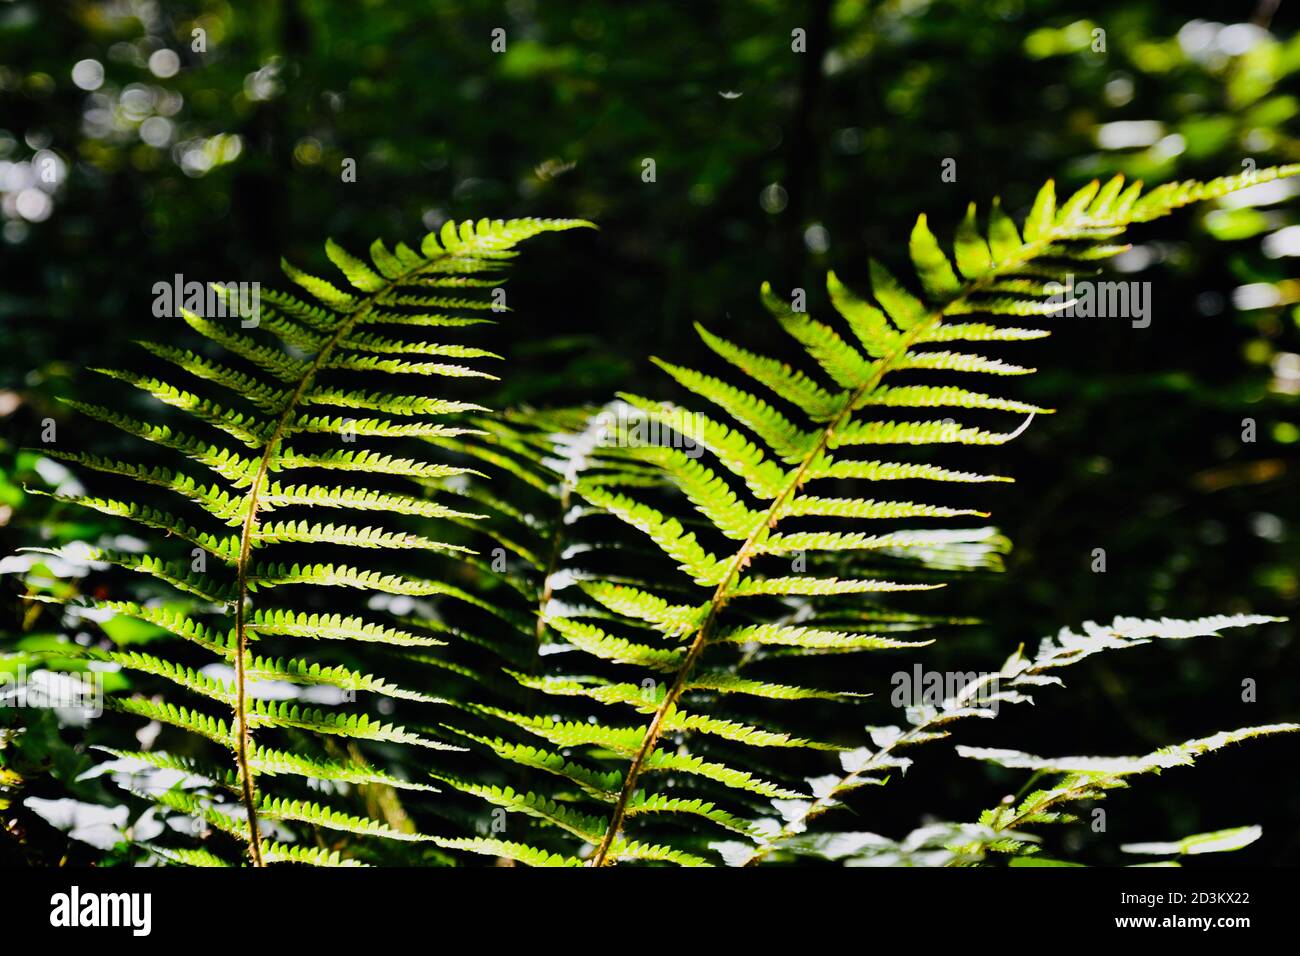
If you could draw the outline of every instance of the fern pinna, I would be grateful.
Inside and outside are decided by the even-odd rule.
[[[183,320],[210,345],[200,351],[160,342],[141,342],[145,350],[188,380],[176,385],[169,373],[103,372],[190,416],[182,428],[101,405],[73,402],[80,411],[166,450],[183,466],[140,464],[78,451],[46,450],[49,454],[128,481],[123,497],[65,496],[63,500],[136,522],[173,540],[156,550],[90,549],[69,557],[147,576],[151,596],[140,600],[100,599],[81,602],[83,613],[130,616],[185,640],[174,659],[130,648],[84,649],[84,654],[172,685],[163,696],[135,694],[110,701],[112,707],[210,740],[234,754],[232,766],[190,756],[194,744],[179,739],[180,753],[154,750],[115,754],[210,783],[208,799],[191,787],[154,793],[161,806],[192,815],[246,843],[251,862],[343,863],[327,846],[292,845],[294,820],[329,830],[411,839],[400,810],[381,821],[333,810],[308,799],[310,787],[275,796],[255,778],[298,777],[318,790],[341,784],[429,790],[428,778],[400,779],[358,746],[410,745],[428,751],[455,747],[382,718],[403,703],[435,701],[431,693],[370,675],[367,645],[389,652],[385,666],[444,643],[435,621],[405,622],[400,599],[433,596],[478,601],[450,583],[417,574],[423,562],[393,555],[467,554],[465,546],[419,533],[412,524],[427,519],[470,521],[475,514],[443,503],[426,485],[470,472],[468,465],[425,460],[431,443],[451,442],[474,430],[455,420],[482,407],[468,401],[423,395],[423,380],[494,377],[475,366],[498,355],[476,346],[427,341],[428,330],[455,330],[486,323],[500,300],[487,298],[519,242],[541,233],[587,224],[572,220],[523,219],[449,223],[414,248],[373,243],[368,263],[329,241],[325,251],[352,287],[346,290],[284,262],[284,271],[307,295],[265,291],[260,310],[223,323],[182,309]],[[223,857],[201,846],[169,850],[162,844],[156,851],[178,862],[220,863]],[[340,706],[359,692],[370,692],[380,715]],[[355,512],[383,517],[392,527],[353,522]],[[156,506],[139,497],[147,488],[172,496]],[[263,841],[258,820],[275,823],[277,840]],[[180,690],[198,703],[172,702]]]
[[[640,859],[701,866],[717,860],[747,864],[797,852],[808,822],[853,787],[880,779],[869,771],[900,767],[894,749],[943,735],[936,725],[954,714],[916,715],[912,731],[879,727],[867,752],[777,729],[738,701],[852,700],[873,687],[825,688],[790,682],[803,657],[923,646],[890,634],[923,629],[935,620],[861,608],[874,594],[930,587],[905,573],[886,578],[873,573],[891,562],[952,569],[995,564],[1001,540],[987,527],[912,527],[910,521],[980,517],[980,511],[889,497],[819,494],[831,481],[976,483],[1009,479],[934,464],[854,455],[859,446],[997,445],[1012,439],[1041,407],[961,387],[918,382],[903,373],[936,371],[976,375],[1018,375],[1033,371],[960,348],[961,343],[1025,341],[1049,334],[997,320],[1048,315],[1063,308],[1053,285],[1124,249],[1117,241],[1128,226],[1162,217],[1178,207],[1300,172],[1294,165],[1214,180],[1165,185],[1148,192],[1119,178],[1088,185],[1058,204],[1049,181],[1019,227],[995,202],[983,233],[973,205],[957,230],[952,260],[920,217],[909,240],[920,289],[909,288],[877,262],[869,264],[873,301],[855,294],[831,274],[827,290],[848,334],[794,309],[765,287],[763,301],[811,361],[804,371],[699,329],[708,348],[752,381],[746,387],[666,361],[657,362],[680,386],[723,411],[718,417],[627,394],[620,413],[659,425],[671,439],[603,449],[574,487],[599,522],[617,519],[651,541],[681,576],[618,567],[596,576],[578,567],[548,604],[546,622],[556,665],[512,676],[549,699],[538,709],[475,708],[511,733],[475,739],[499,758],[559,780],[553,793],[453,780],[454,784],[554,829],[540,843],[481,839],[463,846],[532,863],[604,865]],[[841,751],[843,775],[817,779],[810,799],[798,785],[767,778],[764,748]],[[946,417],[948,408],[1010,413],[1022,419],[1002,432],[964,425]],[[1009,699],[1024,699],[1023,686],[1049,676],[1016,669]],[[649,499],[663,482],[681,492],[690,508]],[[674,814],[708,822],[676,829],[652,822]],[[877,532],[862,530],[859,521],[910,523]],[[1155,638],[1182,625],[1157,622]],[[1207,631],[1251,622],[1227,618]],[[519,731],[546,746],[516,742]],[[865,554],[868,572],[854,572]]]

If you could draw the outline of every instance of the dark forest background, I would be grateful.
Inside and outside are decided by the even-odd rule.
[[[946,238],[972,200],[1022,213],[1047,177],[1064,190],[1119,170],[1152,183],[1300,160],[1300,44],[1295,3],[993,0],[632,3],[297,0],[252,3],[4,0],[0,19],[0,554],[51,536],[92,538],[109,525],[22,492],[57,483],[59,470],[30,451],[47,416],[68,430],[90,427],[54,400],[95,390],[86,366],[130,364],[133,338],[156,336],[152,286],[173,276],[275,282],[279,257],[320,269],[327,235],[356,250],[378,237],[409,242],[448,219],[577,215],[601,228],[531,242],[509,286],[514,314],[492,346],[510,362],[496,405],[602,403],[618,389],[678,398],[647,356],[709,365],[693,321],[762,352],[788,349],[756,297],[760,282],[809,290],[810,312],[825,311],[824,271],[864,289],[869,254],[903,271],[908,232],[918,211]],[[1143,230],[1119,267],[1153,286],[1153,323],[1057,318],[1052,339],[1017,347],[1016,358],[1041,369],[1007,393],[1060,410],[993,456],[1018,484],[978,490],[1014,547],[1004,575],[968,576],[916,608],[980,616],[986,623],[944,640],[929,665],[977,670],[1059,628],[1122,614],[1187,617],[1248,610],[1300,618],[1300,299],[1298,206],[1276,191],[1259,204],[1198,208]],[[1228,638],[1140,650],[1070,670],[1068,687],[963,739],[1050,753],[1136,753],[1226,728],[1300,718],[1300,645],[1293,622]],[[1300,862],[1297,744],[1283,739],[1234,750],[1111,797],[1105,837],[1070,831],[1105,863],[1119,844],[1262,822],[1266,837],[1225,862]],[[940,747],[915,766],[907,785],[935,815],[968,813],[1020,785],[996,770],[967,766]],[[892,788],[862,798],[860,827],[897,835],[916,822]],[[0,631],[40,628],[19,600],[20,578],[0,576]],[[59,181],[40,182],[37,163],[51,156]],[[1107,573],[1092,573],[1093,549],[1106,549]],[[807,53],[791,52],[793,29],[806,30]],[[1242,701],[1244,679],[1258,681],[1258,701]],[[193,29],[205,30],[206,53],[191,50]],[[341,180],[343,160],[356,160],[356,182]],[[642,181],[643,160],[655,160],[656,182]],[[496,28],[505,29],[506,52],[491,49]],[[1255,421],[1255,442],[1241,441],[1245,418]]]

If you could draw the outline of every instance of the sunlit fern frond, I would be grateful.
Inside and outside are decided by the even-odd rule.
[[[346,863],[353,857],[297,844],[302,835],[330,831],[408,842],[418,839],[394,794],[434,790],[423,758],[390,756],[393,751],[458,751],[462,744],[431,731],[442,699],[414,660],[435,659],[448,634],[410,609],[424,601],[483,604],[446,574],[434,575],[437,558],[468,559],[473,549],[461,527],[481,517],[470,501],[437,493],[432,483],[471,474],[474,460],[439,448],[478,431],[467,417],[483,411],[468,385],[492,377],[496,353],[463,340],[502,316],[495,288],[520,242],[541,233],[588,225],[577,220],[483,220],[447,224],[415,248],[374,243],[367,261],[329,240],[325,250],[345,281],[323,279],[283,262],[296,293],[261,290],[260,299],[219,289],[217,314],[200,314],[205,294],[180,304],[175,318],[198,334],[193,347],[167,340],[141,342],[155,366],[146,372],[103,370],[106,378],[144,394],[145,403],[114,396],[72,405],[89,416],[152,444],[159,461],[131,461],[55,446],[42,451],[116,483],[114,492],[60,495],[60,502],[92,509],[142,528],[141,539],[119,539],[113,547],[74,549],[59,556],[86,566],[98,583],[68,609],[73,621],[131,619],[134,644],[55,647],[50,653],[120,668],[133,691],[110,702],[111,707],[165,727],[163,741],[189,755],[196,735],[227,751],[228,764],[192,791],[165,786],[151,794],[166,815],[184,814],[246,846],[251,862]],[[372,819],[315,802],[349,784],[383,796],[384,819]],[[180,767],[165,751],[133,756],[124,749],[115,759],[173,773]],[[222,856],[205,845],[158,851],[177,863]],[[123,571],[140,584],[128,595]]]

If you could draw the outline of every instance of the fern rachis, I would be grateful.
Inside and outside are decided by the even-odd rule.
[[[406,269],[371,290],[356,308],[348,314],[319,349],[288,397],[260,456],[255,474],[241,509],[244,516],[240,532],[238,561],[236,567],[236,696],[234,717],[241,790],[248,818],[251,856],[255,865],[262,865],[252,773],[248,759],[251,734],[248,726],[246,694],[247,680],[245,670],[248,652],[246,620],[249,593],[248,580],[254,535],[258,520],[258,510],[270,466],[279,451],[286,430],[301,406],[303,396],[313,384],[320,369],[331,357],[342,340],[375,309],[381,295],[390,294],[414,278],[427,272],[440,262],[436,257]],[[347,261],[346,254],[339,250],[333,257]]]

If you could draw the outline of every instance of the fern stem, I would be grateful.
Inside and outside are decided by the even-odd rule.
[[[369,313],[378,298],[402,281],[429,268],[431,261],[404,273],[369,295],[343,320],[328,341],[321,346],[293,392],[286,400],[274,430],[264,448],[255,478],[245,501],[245,513],[241,530],[239,555],[237,564],[236,613],[236,687],[234,717],[237,730],[236,756],[241,784],[241,794],[248,820],[250,857],[254,866],[264,866],[257,820],[255,787],[249,757],[251,734],[247,721],[246,660],[248,656],[248,639],[246,617],[249,566],[258,507],[271,462],[298,407],[321,367],[339,343],[364,315]]]
[[[904,332],[893,350],[878,361],[869,378],[850,395],[834,419],[824,426],[813,449],[804,456],[784,487],[733,557],[726,573],[712,596],[706,617],[690,646],[669,690],[656,710],[630,766],[612,813],[609,825],[591,861],[592,867],[611,864],[610,850],[625,821],[627,808],[645,764],[656,747],[664,722],[679,700],[687,682],[706,646],[720,614],[734,591],[733,583],[755,555],[754,550],[763,531],[777,526],[780,512],[790,497],[798,491],[810,466],[826,449],[836,430],[850,418],[862,398],[876,389],[883,378],[924,333],[942,321],[948,309],[995,280],[1002,274],[1040,255],[1058,237],[1056,228],[1031,242],[1022,243],[1016,254],[998,263],[985,276],[964,284],[960,291],[923,320]]]
[[[754,556],[754,549],[764,531],[777,526],[781,509],[802,484],[810,466],[825,450],[836,429],[848,419],[863,396],[874,390],[896,361],[903,356],[921,334],[942,318],[942,309],[904,334],[895,350],[881,360],[869,379],[850,395],[835,418],[824,427],[814,448],[805,455],[763,517],[759,520],[732,559],[725,575],[713,594],[705,620],[694,638],[669,690],[654,715],[626,776],[604,837],[592,860],[593,867],[610,864],[609,851],[625,820],[627,807],[645,763],[657,744],[665,720],[682,695],[685,685],[704,650],[719,616],[734,591],[732,584]]]

